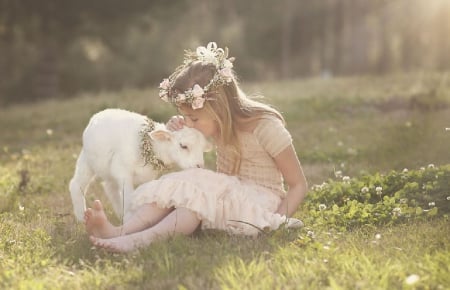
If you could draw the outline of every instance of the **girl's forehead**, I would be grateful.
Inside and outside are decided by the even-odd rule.
[[[195,109],[190,108],[187,106],[179,106],[178,108],[178,112],[183,115],[186,116],[197,117],[205,115],[205,110],[203,109],[199,109],[193,110]]]

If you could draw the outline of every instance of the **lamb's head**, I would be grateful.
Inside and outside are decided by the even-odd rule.
[[[156,156],[167,165],[173,164],[174,163],[183,169],[189,168],[202,167],[204,166],[204,162],[203,153],[212,150],[212,145],[204,136],[201,132],[195,129],[184,126],[182,129],[174,131],[170,131],[166,129],[156,129],[149,134],[153,142],[153,146]]]

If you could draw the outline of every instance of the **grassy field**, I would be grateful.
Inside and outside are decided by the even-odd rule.
[[[450,289],[450,223],[449,218],[450,184],[440,185],[439,194],[447,197],[428,196],[430,202],[422,209],[432,212],[426,206],[438,208],[440,214],[396,220],[394,213],[380,222],[361,222],[344,227],[329,222],[331,217],[346,221],[347,215],[339,214],[339,207],[327,206],[321,219],[314,210],[318,191],[312,191],[295,216],[305,221],[305,228],[293,230],[281,229],[252,238],[230,236],[216,231],[199,232],[190,237],[174,237],[167,241],[155,243],[139,252],[127,255],[110,254],[91,247],[83,228],[73,218],[68,186],[81,145],[81,133],[93,113],[108,107],[118,107],[146,114],[159,121],[164,121],[175,112],[172,107],[159,101],[156,90],[129,90],[118,92],[81,95],[69,100],[52,100],[30,105],[17,105],[0,109],[0,289],[350,289]],[[406,76],[368,77],[323,80],[317,79],[249,84],[243,88],[249,93],[263,93],[268,101],[284,113],[311,188],[321,185],[340,183],[341,175],[356,180],[362,176],[386,175],[393,172],[436,170],[436,176],[448,176],[450,158],[450,118],[450,77],[446,74],[415,74]],[[96,184],[89,199],[103,198],[100,185]],[[214,154],[207,156],[208,167],[214,168]],[[388,196],[378,204],[386,207],[390,206]],[[327,190],[321,190],[323,200],[327,200]],[[350,206],[351,199],[344,202]]]

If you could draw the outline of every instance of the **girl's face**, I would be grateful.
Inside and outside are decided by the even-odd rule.
[[[217,123],[205,109],[198,109],[194,110],[186,106],[182,106],[178,108],[181,115],[182,114],[184,118],[186,126],[196,129],[203,133],[204,136],[208,138],[211,137],[214,139],[218,139],[219,131],[218,125]]]

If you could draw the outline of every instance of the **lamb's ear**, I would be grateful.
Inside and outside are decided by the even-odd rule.
[[[163,129],[158,129],[150,132],[148,134],[152,140],[164,141],[168,141],[172,138],[172,134],[169,130]]]
[[[204,147],[204,152],[211,152],[209,151],[213,150],[213,144],[211,142],[207,141],[206,140],[205,149]]]

